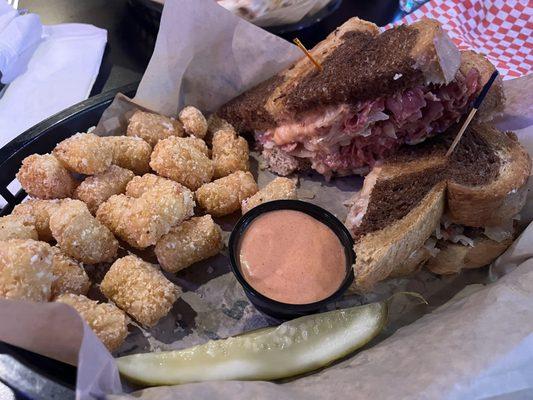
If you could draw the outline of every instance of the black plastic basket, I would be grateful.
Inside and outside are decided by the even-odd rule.
[[[14,206],[19,203],[26,197],[26,193],[21,189],[13,193],[12,184],[24,158],[35,153],[44,154],[50,152],[58,142],[78,132],[85,132],[89,128],[96,125],[105,109],[111,104],[116,94],[120,92],[130,97],[134,96],[138,83],[134,83],[93,97],[77,104],[45,120],[26,131],[0,149],[0,194],[7,203],[0,211],[0,216],[10,213]],[[74,393],[76,369],[60,362],[0,342],[0,370],[9,371],[6,377],[0,372],[0,380],[12,387],[21,398],[41,399],[54,398],[74,398]],[[34,387],[37,383],[39,388]]]

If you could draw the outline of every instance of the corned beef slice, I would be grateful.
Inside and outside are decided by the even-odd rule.
[[[472,68],[465,77],[459,70],[455,80],[445,86],[419,86],[399,92],[393,95],[351,104],[344,103],[337,106],[329,106],[302,116],[297,120],[263,132],[256,132],[256,140],[269,155],[269,150],[278,148],[288,155],[311,164],[311,168],[328,177],[334,174],[343,175],[364,173],[378,161],[389,155],[403,144],[417,144],[429,137],[443,132],[459,119],[467,110],[480,88],[480,76],[477,70]]]

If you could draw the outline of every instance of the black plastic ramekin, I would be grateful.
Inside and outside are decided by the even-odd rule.
[[[229,253],[232,270],[252,304],[260,311],[277,319],[289,319],[326,310],[327,305],[336,300],[346,291],[353,281],[353,267],[356,256],[353,249],[354,244],[350,234],[342,222],[337,219],[333,214],[318,206],[307,202],[295,200],[277,200],[261,204],[254,208],[240,218],[232,232],[229,241]],[[241,272],[239,255],[241,239],[252,222],[261,215],[278,210],[293,210],[305,213],[326,225],[336,234],[344,248],[346,263],[346,275],[339,288],[330,296],[320,301],[307,304],[287,304],[269,298],[255,290],[245,279]]]

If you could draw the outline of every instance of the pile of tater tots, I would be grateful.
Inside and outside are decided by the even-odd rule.
[[[213,219],[240,211],[244,213],[265,201],[296,198],[295,181],[278,177],[260,191],[249,169],[249,149],[247,141],[238,135],[230,124],[214,115],[208,121],[195,107],[185,107],[176,119],[137,110],[129,120],[127,130],[123,136],[97,136],[91,133],[79,133],[59,143],[50,154],[35,154],[25,158],[16,177],[30,198],[16,206],[11,214],[0,218],[0,298],[45,302],[54,301],[68,304],[78,312],[110,351],[116,350],[127,337],[130,317],[144,327],[151,327],[167,314],[181,293],[181,289],[165,277],[219,253],[224,247],[220,228]],[[86,271],[90,265],[106,270],[102,281],[91,281]],[[91,287],[106,297],[107,303],[86,297]],[[138,254],[154,253],[159,265],[144,261]]]

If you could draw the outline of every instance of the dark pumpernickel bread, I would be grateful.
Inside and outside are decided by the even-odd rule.
[[[352,103],[388,95],[431,81],[439,84],[448,82],[453,79],[460,63],[460,54],[447,51],[451,71],[445,71],[441,66],[436,42],[449,40],[437,21],[425,19],[408,26],[404,25],[396,27],[379,34],[377,28],[368,22],[353,18],[331,34],[311,51],[314,57],[321,62],[324,71],[320,72],[315,68],[302,65],[307,62],[305,57],[293,66],[224,105],[216,114],[227,120],[242,132],[268,129],[286,121],[296,120],[303,112],[311,112],[326,105],[333,105],[347,102]]]
[[[416,42],[419,33],[416,28],[403,25],[384,32],[375,38],[362,32],[346,32],[344,42],[323,63],[323,73],[315,70],[303,78],[293,91],[287,94],[285,102],[288,109],[293,112],[301,112],[327,105],[343,103],[354,103],[382,96],[390,95],[402,90],[423,84],[424,78],[422,71],[414,68],[415,60],[411,57],[410,52]],[[399,74],[401,78],[393,79]]]
[[[497,179],[501,164],[499,156],[495,153],[496,149],[492,147],[480,136],[476,134],[476,127],[472,127],[467,130],[449,160],[445,160],[445,154],[457,132],[457,127],[438,137],[431,139],[417,146],[405,146],[395,155],[384,162],[385,168],[395,168],[399,171],[407,169],[388,179],[378,179],[372,190],[366,212],[360,224],[352,233],[356,238],[371,232],[383,229],[393,222],[402,218],[415,208],[429,191],[439,182],[446,180],[469,186],[477,186],[484,185]],[[412,173],[408,172],[409,164],[423,159],[435,159],[434,165]]]

